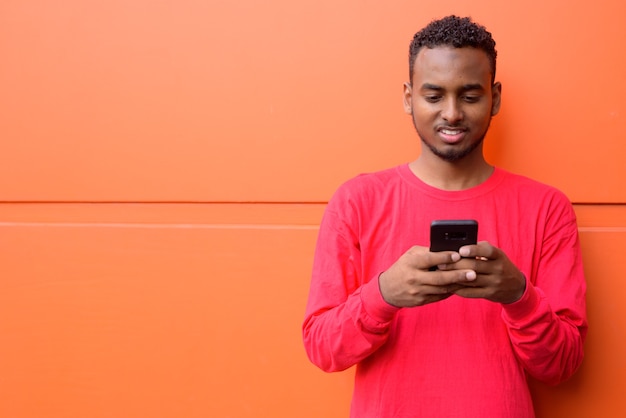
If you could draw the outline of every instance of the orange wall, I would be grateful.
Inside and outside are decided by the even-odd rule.
[[[626,142],[623,133],[626,59],[620,52],[626,35],[625,8],[618,0],[600,2],[460,1],[286,1],[115,0],[104,2],[27,0],[0,2],[0,258],[0,417],[346,417],[350,397],[352,372],[326,375],[308,363],[299,337],[317,228],[326,201],[340,182],[357,173],[413,160],[420,149],[409,119],[401,110],[401,87],[407,76],[406,52],[413,32],[433,18],[452,13],[471,15],[493,32],[499,52],[498,78],[503,84],[503,110],[493,121],[486,148],[493,163],[560,187],[573,200],[578,215],[588,283],[590,329],[583,368],[571,381],[555,388],[532,382],[539,417],[620,417],[626,413],[623,388],[626,384],[626,282],[618,275],[619,249],[626,240]]]

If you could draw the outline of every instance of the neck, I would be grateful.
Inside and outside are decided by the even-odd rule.
[[[476,158],[467,157],[459,161],[449,162],[443,160],[433,155],[430,156],[422,154],[418,159],[410,163],[409,167],[416,176],[425,183],[438,189],[451,191],[468,189],[476,186],[482,183],[488,179],[494,171],[494,167],[488,164],[481,154]]]

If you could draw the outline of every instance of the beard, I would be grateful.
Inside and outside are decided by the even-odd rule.
[[[426,141],[424,136],[419,130],[416,125],[414,116],[412,115],[413,124],[418,135],[423,144],[435,155],[444,161],[452,163],[460,160],[467,156],[477,149],[483,142],[490,125],[491,119],[490,118],[487,126],[481,136],[467,147],[460,149],[450,149],[446,151],[439,149],[434,145]]]
[[[418,135],[425,146],[427,146],[432,153],[441,159],[447,162],[455,162],[460,160],[470,154],[475,150],[483,143],[486,133],[482,135],[479,139],[470,144],[469,146],[462,149],[451,149],[446,151],[438,149],[437,147],[432,144],[428,143],[424,138],[418,131]]]

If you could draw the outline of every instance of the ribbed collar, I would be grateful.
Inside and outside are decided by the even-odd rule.
[[[396,171],[406,184],[430,196],[441,200],[456,201],[471,199],[482,196],[491,192],[500,185],[507,175],[507,172],[496,167],[490,177],[485,181],[478,185],[468,189],[453,191],[444,190],[436,188],[425,183],[416,176],[410,169],[408,163],[397,167]]]

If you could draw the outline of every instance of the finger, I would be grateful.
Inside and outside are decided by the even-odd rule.
[[[457,290],[453,292],[458,296],[475,299],[480,298],[484,298],[488,295],[488,291],[483,288],[479,287],[472,287],[466,286]]]
[[[451,284],[438,286],[434,285],[424,285],[422,288],[422,293],[425,294],[435,295],[452,294],[461,289],[467,286],[464,284],[455,283]]]
[[[498,249],[486,241],[482,241],[474,245],[470,245],[464,246],[459,249],[459,254],[464,258],[477,258],[485,260],[488,259],[494,259],[498,257]]]
[[[451,264],[446,264],[437,266],[439,270],[472,270],[479,274],[487,273],[489,270],[489,260],[485,257],[478,257],[474,258],[463,258],[459,261],[455,263]]]
[[[403,256],[404,260],[410,267],[422,270],[427,269],[438,264],[451,263],[458,261],[461,257],[458,253],[453,251],[432,252],[431,253],[427,247],[417,246],[412,246]]]
[[[476,280],[477,276],[476,271],[467,269],[465,270],[453,270],[447,271],[439,270],[430,272],[423,277],[422,284],[427,285],[441,287],[456,285],[462,285]]]
[[[443,251],[441,252],[430,252],[426,254],[425,259],[426,263],[427,263],[426,267],[430,268],[435,266],[442,265],[452,264],[462,259],[458,252],[448,251]]]

